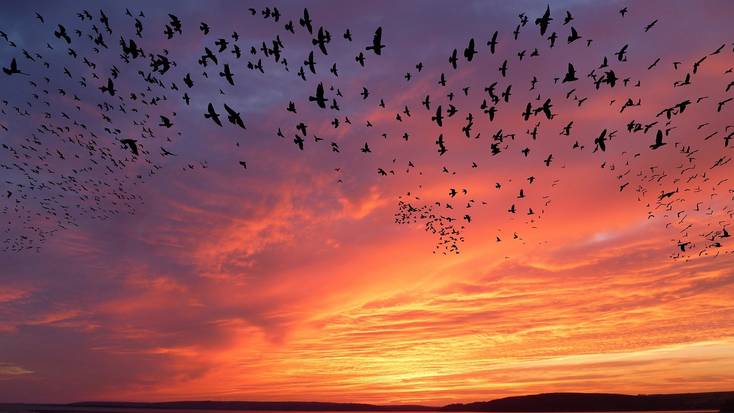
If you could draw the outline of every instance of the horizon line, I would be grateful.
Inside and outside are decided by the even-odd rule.
[[[353,401],[278,400],[232,400],[198,399],[150,401],[114,400],[82,400],[70,402],[4,402],[0,401],[0,405],[35,405],[58,406],[103,407],[105,406],[94,406],[94,404],[107,404],[152,405],[198,403],[219,403],[223,404],[231,403],[276,404],[302,404],[343,405],[354,405],[381,408],[388,407],[418,407],[433,410],[440,410],[453,405],[468,405],[476,403],[488,403],[500,400],[516,398],[527,398],[535,396],[550,395],[605,395],[638,397],[645,396],[677,396],[734,393],[734,389],[726,390],[695,392],[669,393],[638,393],[586,392],[549,392],[525,394],[489,399],[448,403],[440,405],[433,405],[418,403],[407,403],[381,404]],[[133,406],[121,408],[138,408]],[[194,407],[192,410],[201,410]],[[342,410],[346,412],[355,410]]]

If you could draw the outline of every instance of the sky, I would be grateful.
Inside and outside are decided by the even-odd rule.
[[[300,400],[441,405],[532,393],[566,391],[640,393],[719,391],[734,389],[734,254],[726,242],[718,251],[704,235],[732,223],[732,163],[711,167],[717,159],[731,158],[733,145],[722,144],[733,106],[716,111],[716,103],[734,93],[724,89],[734,78],[732,3],[725,1],[554,1],[549,4],[559,43],[551,50],[534,23],[547,4],[533,1],[417,2],[243,2],[222,0],[104,3],[113,34],[105,37],[110,48],[94,56],[91,41],[73,39],[80,58],[72,60],[53,30],[92,27],[75,15],[88,8],[99,28],[99,2],[14,2],[3,5],[0,27],[17,46],[0,45],[0,64],[7,68],[11,58],[38,79],[44,68],[22,56],[21,49],[41,53],[67,97],[51,92],[53,105],[26,104],[34,88],[19,75],[0,78],[0,98],[11,102],[2,108],[0,140],[19,149],[27,136],[38,136],[41,146],[73,152],[60,137],[38,127],[69,113],[96,133],[126,165],[114,174],[86,173],[132,196],[121,213],[95,219],[88,209],[76,209],[74,223],[28,245],[29,229],[51,225],[41,212],[22,222],[17,211],[41,211],[43,197],[59,195],[47,187],[28,192],[10,183],[22,180],[17,169],[2,169],[4,189],[29,196],[3,199],[4,245],[17,241],[32,248],[0,251],[0,402],[67,402],[83,400]],[[137,66],[121,62],[117,37],[134,38],[133,20],[124,10],[145,13],[141,46],[146,52],[167,50],[177,63],[165,77],[181,90],[157,88],[147,94],[168,97],[137,112],[108,111],[121,135],[138,137],[144,155],[133,158],[108,130],[96,104],[106,100],[116,105],[132,91],[142,89]],[[456,250],[425,229],[425,222],[395,224],[400,199],[416,206],[452,203],[462,228]],[[243,58],[228,57],[237,83],[231,87],[218,76],[219,68],[197,66],[196,61],[219,38],[230,38],[237,30]],[[298,20],[307,6],[315,28],[326,27],[332,36],[327,57],[315,49],[318,71],[304,82],[295,74],[314,46]],[[498,94],[513,84],[511,102],[498,104],[497,120],[489,122],[478,106],[495,80]],[[263,55],[249,55],[249,45],[272,41],[278,34],[290,69]],[[596,90],[588,75],[606,56],[621,84]],[[452,102],[460,111],[440,129],[420,103],[427,94],[446,111]],[[323,110],[307,100],[321,81],[331,99],[339,87],[341,111]],[[552,96],[557,119],[520,117],[528,100],[536,107]],[[682,100],[710,96],[676,115],[668,126],[656,113]],[[122,69],[115,100],[99,92],[113,64]],[[182,19],[184,32],[168,41],[163,33],[170,12]],[[488,140],[501,128],[507,135],[502,156],[492,157]],[[76,168],[92,154],[83,150],[75,162],[53,156],[52,169]],[[224,102],[240,111],[247,129],[226,123]],[[298,122],[309,124],[304,151],[291,142]],[[618,130],[605,151],[593,149],[601,129]],[[365,49],[380,26],[385,47],[380,57]],[[673,87],[702,56],[707,56],[688,87]],[[631,121],[659,123],[647,133],[629,133],[625,126]],[[213,101],[226,126],[220,128],[202,116]],[[580,80],[569,86],[559,82],[571,61]],[[665,148],[650,150],[656,129],[667,129]],[[479,53],[470,64],[461,55],[471,37]],[[470,139],[460,133],[468,111],[476,118]],[[120,206],[107,191],[95,202],[112,210]],[[659,193],[676,190],[674,206],[660,206]],[[281,21],[262,18],[261,9],[277,6]],[[443,132],[449,153],[439,156],[434,140]],[[530,18],[515,41],[512,37],[522,12]],[[459,50],[459,69],[453,71],[447,60],[454,48]],[[485,43],[499,30],[497,52],[493,56]],[[542,119],[540,137],[532,142],[526,133]],[[582,39],[568,45],[569,25],[577,29]],[[157,127],[159,114],[170,117],[174,128]],[[693,163],[683,151],[687,145],[699,150]],[[265,74],[245,67],[261,58]],[[186,90],[182,78],[191,72],[196,86]],[[619,62],[614,54],[627,44],[627,61]],[[558,134],[569,121],[575,121],[570,137]],[[507,78],[497,71],[505,58],[510,63]],[[13,105],[29,108],[30,116],[15,115]],[[204,20],[213,30],[205,37],[197,27]],[[3,166],[15,162],[5,149],[0,156]],[[98,68],[82,66],[81,54],[92,59]],[[353,61],[360,50],[366,57],[365,68]],[[641,106],[619,110],[628,97]],[[449,77],[449,86],[438,85],[441,72]],[[76,110],[71,90],[85,103]],[[413,115],[394,119],[407,105]],[[61,67],[71,68],[74,78],[64,78]],[[188,106],[180,98],[184,90],[192,97]],[[681,251],[679,243],[688,240],[692,250]],[[335,116],[343,121],[338,129],[329,124]],[[342,152],[332,152],[329,142],[338,142]],[[567,9],[575,20],[561,24]],[[295,35],[283,29],[293,19]],[[159,146],[177,155],[161,157]],[[354,41],[341,37],[349,27]],[[83,74],[91,87],[78,86]],[[328,71],[337,62],[338,78]],[[285,110],[294,101],[298,114]],[[359,151],[367,141],[372,153]],[[506,212],[515,203],[521,213]],[[586,148],[570,149],[576,140]],[[148,134],[137,121],[156,131]],[[540,81],[529,91],[533,75]],[[551,167],[542,162],[553,153]]]

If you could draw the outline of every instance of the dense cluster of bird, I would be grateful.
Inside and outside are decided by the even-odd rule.
[[[164,167],[182,133],[176,126],[177,112],[196,110],[195,99],[211,97],[197,116],[214,128],[232,127],[232,135],[244,135],[247,123],[234,102],[222,101],[242,77],[277,72],[301,78],[310,92],[283,107],[283,124],[272,132],[294,151],[314,150],[368,157],[379,151],[393,161],[376,169],[379,177],[413,176],[410,190],[399,197],[395,223],[420,225],[437,236],[436,253],[459,254],[465,227],[477,219],[478,208],[495,208],[509,227],[497,229],[496,241],[523,240],[522,232],[536,227],[549,206],[562,169],[576,156],[591,156],[619,182],[618,191],[632,191],[648,210],[648,219],[661,218],[674,235],[675,258],[733,252],[726,242],[734,213],[734,188],[729,178],[734,127],[724,122],[731,107],[732,68],[713,74],[720,65],[731,61],[732,46],[717,44],[692,62],[666,62],[654,57],[646,70],[672,70],[681,79],[668,86],[673,91],[688,91],[687,98],[664,107],[642,110],[643,77],[626,69],[632,59],[648,59],[627,42],[602,52],[602,61],[569,62],[562,73],[534,73],[533,60],[567,49],[592,56],[599,54],[591,38],[586,37],[570,11],[555,15],[548,6],[537,18],[520,12],[514,31],[493,30],[448,51],[446,62],[432,67],[420,61],[398,80],[412,83],[412,93],[391,102],[374,96],[378,88],[361,85],[356,90],[339,76],[341,65],[368,71],[371,60],[382,59],[392,47],[383,40],[382,26],[366,34],[362,41],[347,28],[340,33],[317,24],[305,8],[291,20],[275,6],[247,10],[252,19],[265,19],[273,35],[261,44],[245,44],[245,37],[230,28],[216,29],[203,21],[189,22],[169,13],[162,21],[150,22],[143,11],[112,12],[79,10],[73,27],[48,22],[37,12],[32,30],[49,31],[46,44],[21,47],[0,27],[0,44],[12,58],[3,65],[0,166],[3,170],[5,228],[1,249],[8,251],[36,250],[55,232],[78,225],[81,217],[106,220],[122,213],[134,214],[145,204],[137,188]],[[593,102],[603,102],[608,121],[593,137],[575,133],[584,120],[573,118]],[[177,40],[185,31],[194,31],[204,46],[194,61],[174,57]],[[504,175],[480,188],[458,186],[461,177],[483,169]],[[303,119],[305,113],[315,114],[308,123],[327,123],[343,139],[318,137]],[[432,193],[428,176],[435,173],[457,182],[438,198]],[[477,67],[489,73],[484,85],[469,84],[459,72]],[[712,86],[697,79],[706,64],[717,60],[710,73],[719,80]],[[328,53],[338,42],[352,52],[346,63]],[[309,40],[308,51],[286,47],[290,37]],[[509,72],[528,73],[527,86],[508,82]],[[651,36],[659,20],[653,19],[632,36]],[[182,170],[207,169],[207,161],[183,161]],[[696,129],[684,131],[683,120],[695,113]],[[521,174],[535,166],[547,171],[540,176]],[[629,19],[627,6],[610,18]],[[402,148],[409,143],[421,146],[415,153]],[[424,138],[427,124],[434,135]],[[247,169],[246,159],[235,167]]]

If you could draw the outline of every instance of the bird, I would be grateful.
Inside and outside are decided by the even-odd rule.
[[[306,28],[310,35],[313,31],[312,22],[309,15],[307,8],[304,8],[303,15],[303,17],[299,18],[299,22],[300,26]]]
[[[71,42],[71,37],[67,34],[66,29],[63,25],[59,24],[57,26],[57,30],[54,31],[55,38],[62,39],[68,44],[72,43]]]
[[[216,124],[221,127],[223,126],[220,120],[219,115],[215,110],[212,103],[208,103],[208,111],[204,116],[205,118],[210,119]]]
[[[224,107],[227,113],[228,119],[229,122],[243,129],[246,129],[245,125],[241,117],[240,113],[237,112],[225,103]]]
[[[319,107],[323,109],[327,108],[326,107],[325,102],[326,104],[326,100],[324,97],[324,91],[323,82],[322,84],[321,82],[317,85],[316,96],[309,96],[308,100],[312,102],[316,102]]]
[[[549,167],[552,161],[553,157],[552,153],[551,155],[550,153],[547,158],[544,161],[545,165],[548,167]]]
[[[569,44],[581,38],[581,37],[578,33],[574,27],[571,27],[571,33],[568,37],[567,39],[567,43]]]
[[[224,66],[223,71],[219,72],[219,76],[225,78],[230,85],[234,87],[235,84],[233,80],[233,75],[230,69],[230,68],[229,64],[225,63]]]
[[[574,67],[571,62],[570,64],[569,62],[567,72],[564,77],[562,81],[562,83],[564,83],[573,81],[577,81],[576,74]]]
[[[380,25],[376,30],[373,36],[372,44],[365,48],[367,51],[371,50],[377,55],[381,55],[382,49],[386,46],[382,44],[382,28]]]
[[[129,139],[123,139],[119,141],[124,145],[129,148],[132,153],[137,156],[139,155],[138,149],[137,142],[135,139],[131,139],[127,138]]]
[[[471,38],[467,47],[464,51],[464,55],[465,59],[469,62],[471,62],[474,56],[478,53],[475,48],[475,45],[474,38]]]
[[[322,27],[320,27],[318,31],[316,39],[312,39],[312,45],[318,45],[321,52],[325,55],[327,55],[326,44],[330,42],[331,38],[330,33]]]
[[[116,90],[114,87],[114,84],[111,78],[108,78],[106,85],[101,86],[99,89],[103,93],[107,92],[111,96],[115,96]]]
[[[300,150],[304,150],[304,139],[298,135],[295,135],[294,142],[299,148]]]
[[[194,84],[194,83],[191,77],[190,73],[187,73],[183,80],[187,87],[192,88]]]
[[[658,19],[656,19],[652,21],[652,22],[645,26],[644,31],[647,32],[655,26],[658,21]]]
[[[663,134],[662,130],[658,129],[656,135],[655,143],[651,144],[649,147],[654,150],[658,149],[663,146],[667,144],[668,143],[663,142]]]
[[[547,6],[546,10],[542,17],[538,18],[535,20],[535,24],[539,26],[541,36],[545,35],[546,32],[549,24],[551,20],[553,20],[550,16],[550,11],[549,6]]]
[[[490,40],[487,42],[487,46],[490,46],[490,53],[494,55],[495,53],[496,48],[497,44],[498,31],[495,31],[492,36]]]
[[[167,128],[171,128],[173,125],[170,120],[170,119],[165,116],[161,115],[160,116],[161,123],[158,125]]]
[[[606,141],[607,129],[604,129],[601,133],[599,137],[596,138],[594,142],[596,146],[596,148],[600,149],[602,152],[606,151]]]
[[[439,146],[438,152],[440,156],[444,155],[447,151],[447,150],[444,144],[443,134],[440,134],[438,138],[435,143]]]
[[[25,74],[19,70],[17,64],[16,60],[14,57],[7,68],[5,67],[1,68],[6,75],[10,76],[14,74]]]

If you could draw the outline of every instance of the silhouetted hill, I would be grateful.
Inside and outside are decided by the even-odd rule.
[[[734,400],[730,400],[726,402],[722,406],[720,410],[720,413],[734,413]]]
[[[705,393],[634,395],[595,393],[552,393],[524,396],[509,397],[490,401],[461,404],[452,404],[442,407],[443,411],[529,412],[536,412],[625,411],[699,410],[718,410],[726,403],[734,402],[734,392],[712,392]]]

